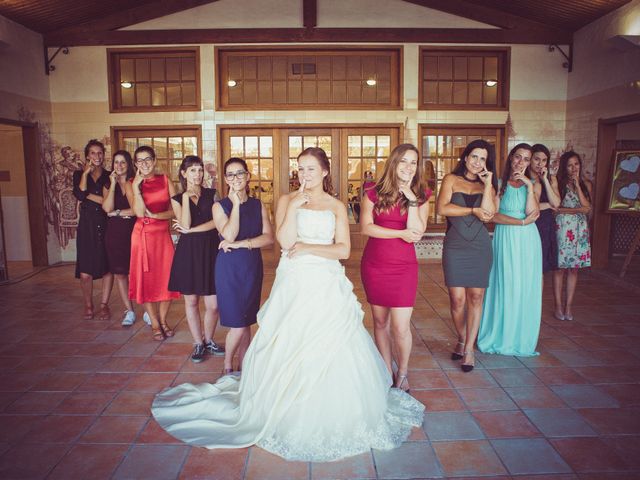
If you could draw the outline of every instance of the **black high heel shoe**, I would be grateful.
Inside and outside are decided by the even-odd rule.
[[[458,352],[455,351],[451,353],[451,360],[459,360],[463,358],[463,354],[458,353]],[[463,342],[458,341],[456,345],[456,347],[461,344],[464,350],[465,343]]]
[[[474,368],[475,364],[474,352],[473,350],[469,352],[464,352],[464,355],[471,355],[472,357],[471,363],[463,363],[461,364],[461,368],[463,372],[467,373],[471,372]]]

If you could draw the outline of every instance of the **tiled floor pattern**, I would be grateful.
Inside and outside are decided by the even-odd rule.
[[[221,359],[209,358],[198,366],[189,361],[191,342],[180,301],[172,305],[171,323],[177,324],[177,336],[160,344],[152,341],[149,328],[139,321],[130,329],[121,328],[117,314],[111,321],[82,321],[79,287],[70,266],[49,269],[21,283],[0,288],[0,478],[101,479],[299,479],[494,478],[541,479],[640,479],[640,298],[585,272],[581,274],[573,323],[561,322],[551,318],[550,278],[545,286],[543,323],[539,345],[541,356],[529,358],[477,355],[477,369],[466,375],[448,358],[454,341],[449,318],[448,301],[439,264],[421,264],[421,285],[413,319],[414,347],[410,375],[413,394],[428,407],[424,423],[401,448],[388,452],[374,451],[342,461],[324,464],[287,462],[258,448],[210,451],[184,445],[169,436],[150,418],[149,407],[155,393],[172,384],[215,380],[221,368]],[[364,300],[356,259],[346,266],[360,299]],[[265,295],[273,282],[272,262],[268,262]],[[119,314],[119,300],[114,291],[111,308]],[[219,328],[216,338],[223,339],[225,331]],[[365,323],[371,327],[369,311]]]

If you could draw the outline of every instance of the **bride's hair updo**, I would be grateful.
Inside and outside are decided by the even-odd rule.
[[[318,162],[323,170],[327,172],[327,174],[323,179],[323,191],[333,196],[333,188],[331,178],[330,166],[330,162],[325,152],[322,148],[316,147],[308,147],[301,152],[297,158],[298,162],[302,156],[313,156]]]

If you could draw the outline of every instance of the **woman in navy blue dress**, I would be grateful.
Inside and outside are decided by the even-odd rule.
[[[263,273],[263,268],[260,248],[272,245],[274,241],[272,229],[266,209],[259,199],[248,196],[248,184],[250,176],[246,162],[239,158],[231,158],[225,162],[223,171],[229,190],[229,195],[213,206],[213,218],[221,240],[215,267],[215,277],[221,325],[231,328],[226,337],[226,348],[223,373],[228,374],[233,371],[233,356],[238,353],[238,370],[241,369],[243,359],[250,342],[251,336],[250,326],[256,323],[260,302]]]

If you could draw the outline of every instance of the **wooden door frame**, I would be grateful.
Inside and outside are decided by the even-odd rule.
[[[25,170],[29,222],[31,243],[32,263],[33,267],[49,265],[47,242],[48,229],[44,206],[44,184],[42,180],[42,172],[39,127],[37,123],[25,122],[0,118],[0,123],[21,127]]]
[[[640,113],[623,116],[608,118],[599,118],[598,123],[598,131],[596,157],[594,200],[593,232],[592,239],[592,267],[604,269],[608,267],[610,254],[611,214],[607,213],[609,198],[609,174],[611,170],[612,153],[615,149],[617,138],[617,128],[619,124],[631,122],[640,120]]]
[[[343,153],[339,144],[344,143],[340,137],[336,142],[336,134],[344,129],[395,128],[398,132],[398,144],[404,140],[404,125],[400,123],[391,123],[387,124],[379,123],[368,123],[358,124],[340,123],[286,124],[217,124],[216,129],[216,136],[218,147],[216,152],[218,172],[222,172],[225,159],[222,156],[223,130],[272,130],[274,139],[273,147],[275,152],[277,142],[281,158],[285,147],[281,144],[278,132],[285,130],[292,131],[318,129],[330,130],[332,137],[332,159],[337,159],[339,163],[338,172],[332,171],[332,180],[339,180],[333,184],[339,186],[338,192],[340,200],[346,193],[346,185],[341,185],[342,179],[346,174],[345,163],[342,159]],[[276,190],[276,181],[274,178],[274,210],[277,199],[281,193],[280,189]],[[219,187],[223,186],[221,173],[218,177]],[[281,174],[282,164],[277,174]],[[224,192],[223,187],[218,191]],[[274,175],[276,170],[274,165]]]

